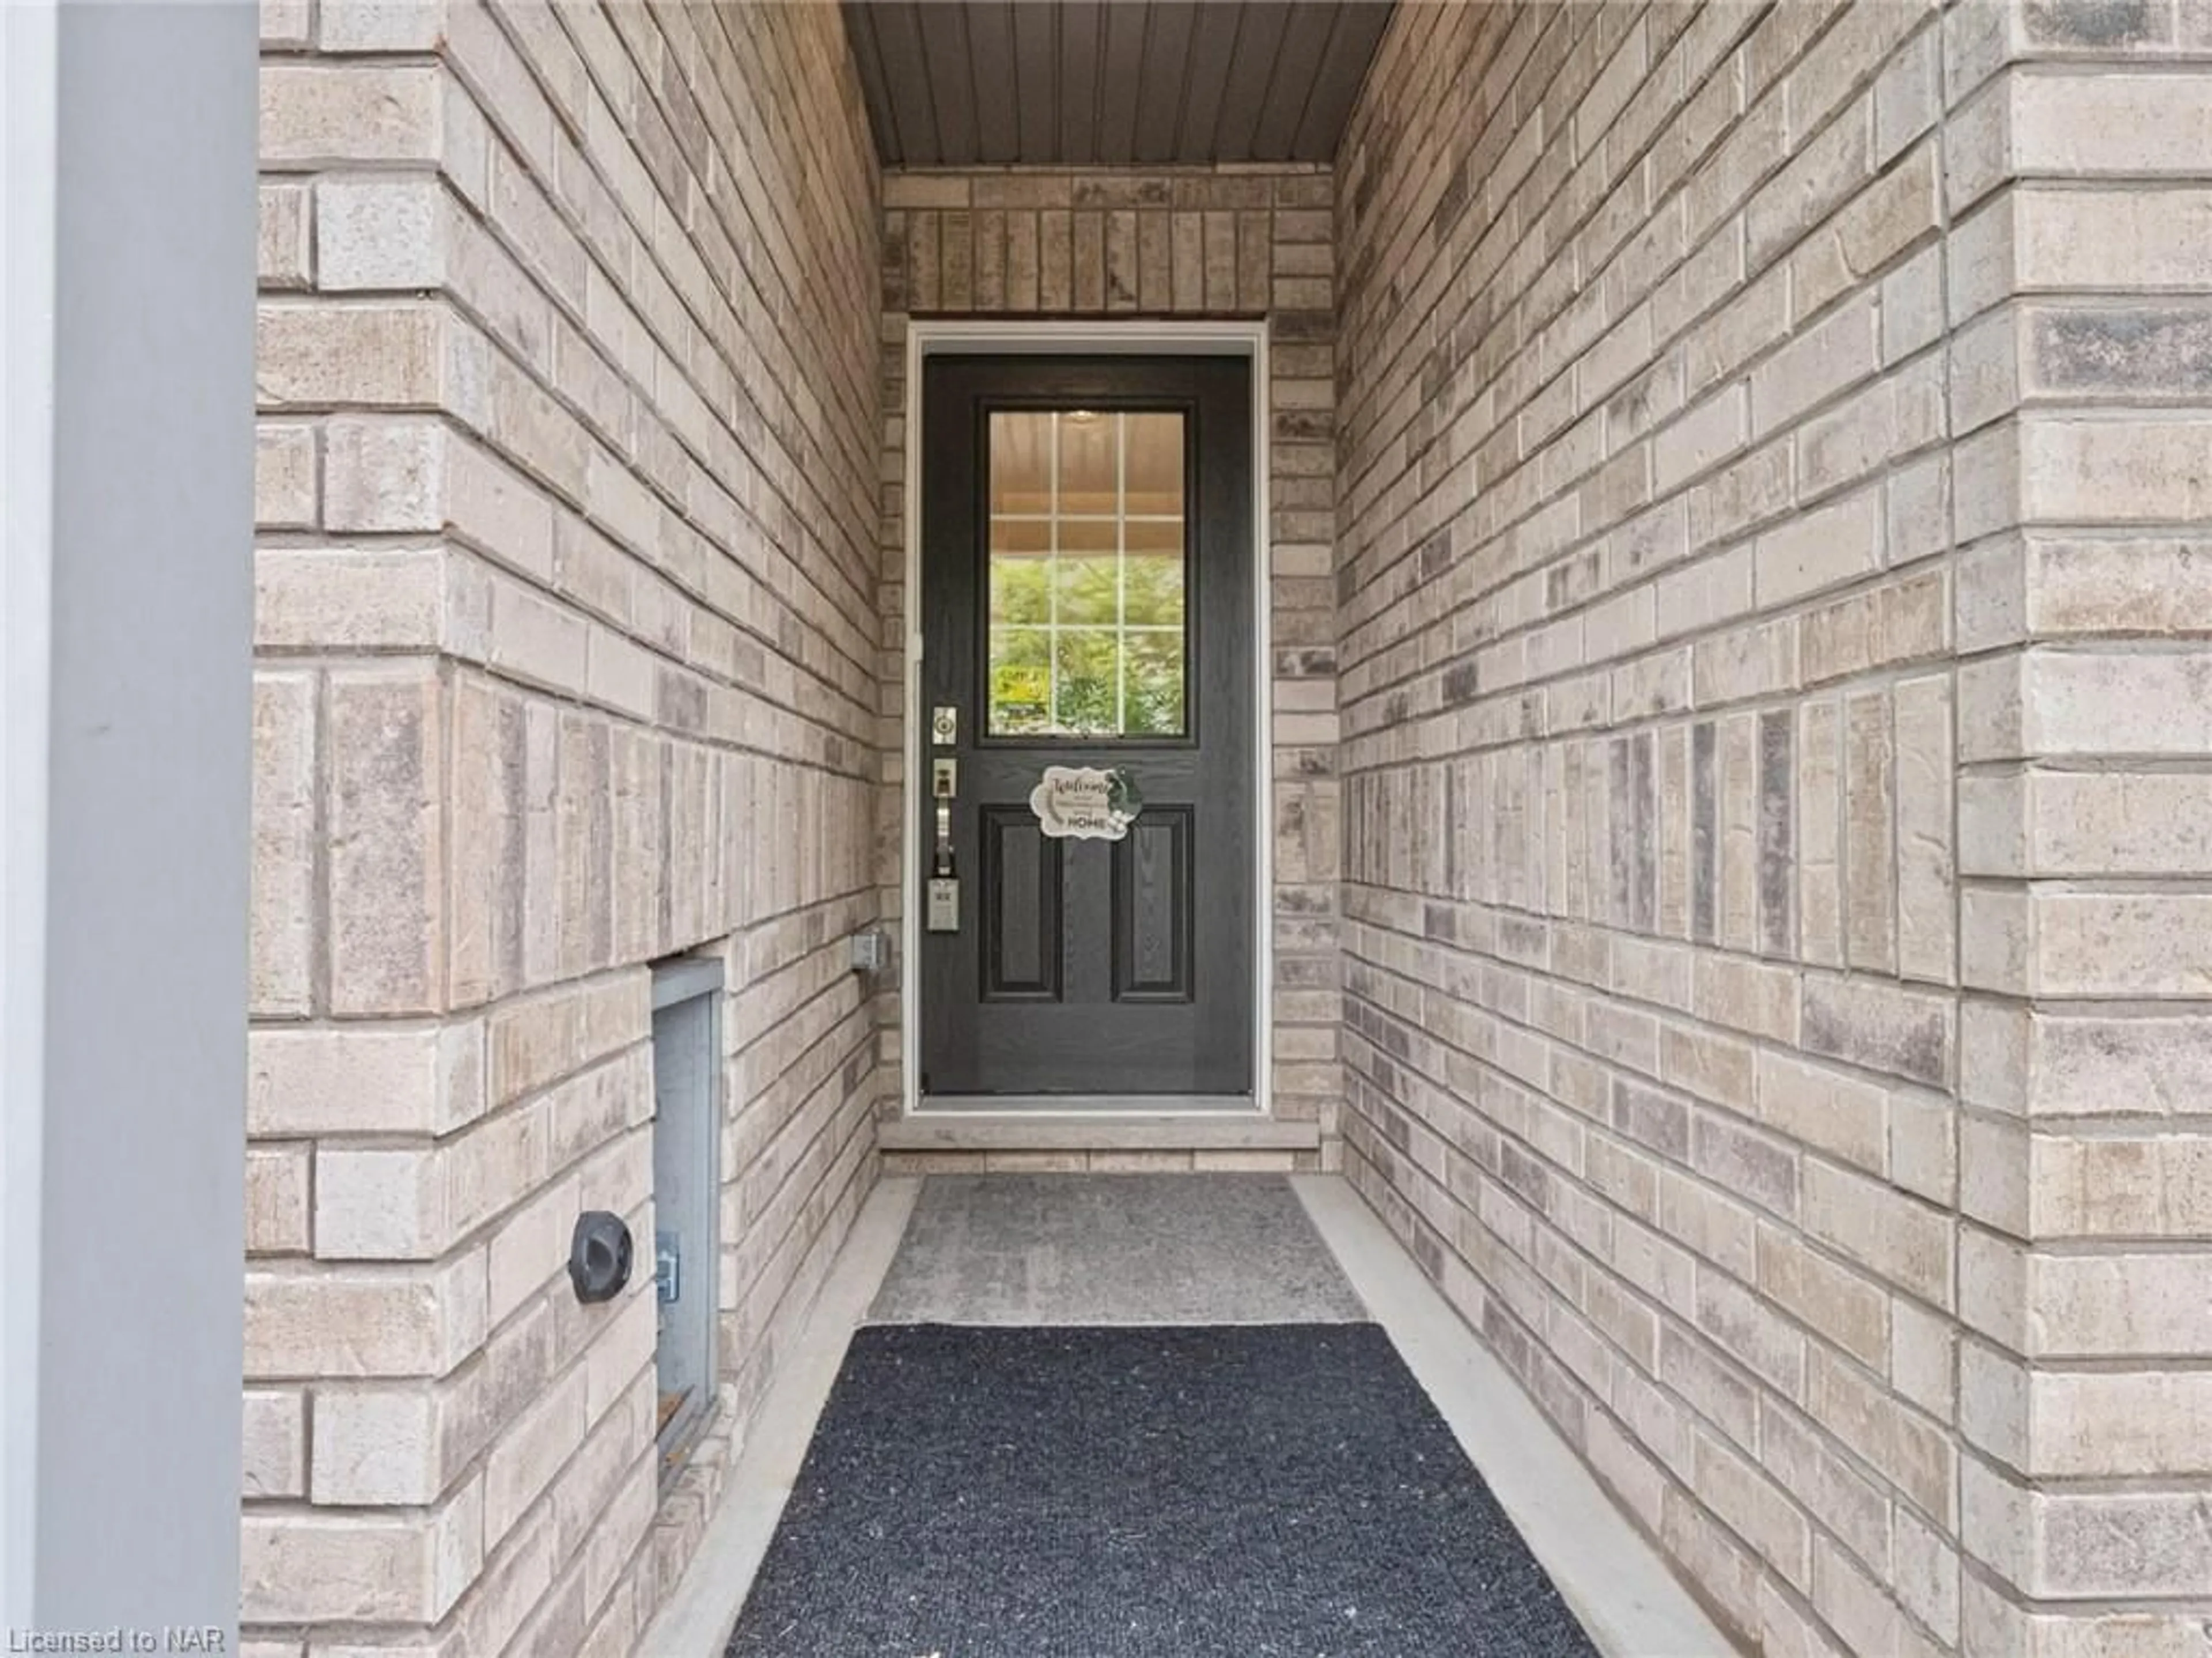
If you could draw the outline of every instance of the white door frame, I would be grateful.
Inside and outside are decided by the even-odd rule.
[[[1023,321],[983,320],[908,320],[905,351],[903,537],[905,548],[903,704],[901,728],[903,808],[899,864],[902,899],[901,944],[902,1109],[911,1115],[920,1105],[920,987],[915,969],[921,941],[919,845],[923,802],[919,767],[922,642],[921,607],[922,380],[925,359],[939,353],[1243,356],[1251,370],[1253,584],[1254,768],[1253,1108],[1262,1116],[1272,1115],[1272,988],[1273,756],[1269,483],[1268,341],[1265,321]]]

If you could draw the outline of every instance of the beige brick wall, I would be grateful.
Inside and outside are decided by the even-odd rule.
[[[1275,1084],[1610,1486],[1729,1620],[1771,1652],[2179,1658],[2202,1647],[2212,1155],[2212,17],[2200,0],[1403,5],[1334,170],[909,173],[879,182],[831,6],[266,0],[244,1609],[254,1655],[628,1653],[718,1497],[720,1474],[877,1164],[868,1121],[896,1106],[896,997],[846,972],[844,937],[898,910],[905,331],[908,316],[1266,317],[1272,339]],[[652,1468],[649,1298],[580,1309],[560,1272],[576,1211],[613,1206],[650,1236],[648,961],[703,949],[727,963],[721,1416],[696,1467],[665,1496]],[[1204,1154],[1085,1166],[1226,1166]]]
[[[1407,6],[1395,22],[1340,161],[1340,538],[1349,1169],[1590,1463],[1730,1623],[1771,1652],[2075,1658],[2196,1652],[2211,1580],[2205,1389],[2212,902],[2203,762],[2212,753],[2206,518],[2212,510],[2212,14],[2191,3],[1784,3],[1776,6]]]
[[[2199,4],[1978,9],[1950,19],[1951,398],[1957,452],[1959,711],[1963,1091],[1960,1412],[1966,1649],[1978,1658],[2201,1650],[2212,1556],[2202,1521],[2212,1489],[2207,1360],[2212,1358],[2212,815],[2204,766],[2212,750],[2212,13]]]
[[[1333,584],[1335,258],[1329,171],[1308,166],[1218,168],[916,170],[885,175],[883,284],[885,425],[880,554],[884,590],[885,749],[896,756],[903,714],[906,329],[909,316],[1035,320],[1243,318],[1268,323],[1270,380],[1261,415],[1270,422],[1269,607],[1273,655],[1273,1090],[1275,1115],[1321,1125],[1322,1151],[1293,1157],[1297,1167],[1337,1166],[1340,1089],[1336,954],[1340,841]],[[879,869],[885,914],[899,914],[902,827],[896,789],[882,803]],[[900,1036],[895,995],[885,995],[885,1065],[896,1072]],[[1165,1155],[1158,1166],[1190,1168],[1190,1157]]]
[[[1346,835],[1347,1160],[1354,1177],[1595,1470],[1729,1623],[1771,1652],[1905,1655],[1960,1642],[1959,1004],[1947,320],[1944,304],[1942,22],[1933,5],[1411,5],[1393,21],[1340,160],[1339,589]]]
[[[244,1614],[255,1654],[627,1654],[698,1536],[729,1455],[874,1173],[870,1123],[882,1089],[871,996],[846,967],[845,937],[878,917],[873,810],[879,788],[878,175],[835,8],[271,0],[264,8],[258,591]],[[692,1467],[666,1492],[656,1477],[650,1264],[615,1303],[580,1307],[563,1271],[574,1215],[600,1206],[626,1214],[651,1259],[649,961],[683,951],[726,963],[722,1225],[720,1412]]]

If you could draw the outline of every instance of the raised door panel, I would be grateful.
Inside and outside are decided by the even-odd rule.
[[[986,806],[981,812],[983,853],[983,998],[991,1001],[1051,1002],[1060,999],[1064,953],[1061,921],[1061,843],[1043,835],[1035,817],[1027,808]]]
[[[1193,813],[1187,806],[1148,808],[1115,847],[1113,868],[1114,997],[1121,1002],[1186,1003],[1194,999]]]

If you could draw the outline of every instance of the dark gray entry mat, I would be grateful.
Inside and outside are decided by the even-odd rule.
[[[1564,1658],[1595,1651],[1379,1327],[1366,1323],[1278,1326],[1076,1328],[874,1327],[857,1332],[727,1649],[733,1658]]]

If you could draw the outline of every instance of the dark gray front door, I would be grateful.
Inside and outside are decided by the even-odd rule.
[[[1254,817],[1253,543],[1249,367],[1243,358],[931,357],[925,368],[921,479],[923,665],[916,758],[924,799],[919,858],[925,881],[949,860],[957,889],[943,889],[934,929],[926,900],[919,962],[921,1091],[934,1102],[982,1095],[1244,1095],[1251,1090]],[[1048,767],[1110,770],[1141,800],[1119,840],[1048,835],[1031,800]],[[936,799],[939,762],[952,762],[950,801]]]

